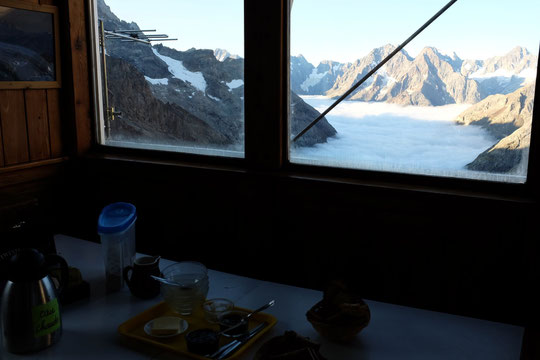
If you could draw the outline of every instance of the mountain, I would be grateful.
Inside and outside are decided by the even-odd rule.
[[[215,49],[214,51],[214,55],[218,61],[224,61],[229,58],[233,59],[237,59],[241,58],[237,55],[234,55],[228,52],[227,50],[223,49]]]
[[[332,88],[338,77],[343,74],[342,68],[343,64],[333,61],[322,61],[316,68],[311,64],[301,55],[295,57],[291,57],[290,64],[291,74],[291,90],[297,94],[302,95],[318,95],[326,93],[330,89]]]
[[[55,81],[54,64],[48,61],[38,53],[29,48],[0,41],[0,81]]]
[[[526,173],[526,163],[521,160],[527,158],[530,141],[534,100],[534,85],[530,84],[507,95],[499,94],[490,96],[474,105],[458,116],[456,123],[463,125],[475,125],[480,126],[487,130],[497,141],[493,146],[479,155],[474,161],[467,165],[468,169],[472,170],[502,173]]]
[[[349,96],[348,100],[371,101],[381,101],[406,105],[436,106],[459,103],[473,104],[493,94],[510,94],[535,79],[538,57],[531,54],[523,47],[516,47],[507,54],[485,60],[462,60],[457,54],[447,55],[432,47],[425,47],[414,59],[404,50],[400,51],[375,74]],[[291,89],[301,94],[320,95],[337,98],[346,92],[394,50],[395,46],[389,44],[373,50],[367,55],[351,63],[341,64],[336,68],[334,83],[329,87],[327,82],[333,80],[300,56],[291,58]],[[327,83],[322,84],[323,78]]]
[[[379,72],[370,78],[361,86],[350,95],[350,100],[375,101],[385,101],[387,97],[388,86],[391,86],[395,82],[395,78],[404,68],[408,67],[411,59],[407,53],[402,50],[395,55]],[[389,44],[373,50],[366,56],[351,63],[343,65],[343,74],[339,76],[333,86],[325,95],[332,97],[338,97],[347,91],[360,80],[396,48],[392,45]]]
[[[118,58],[112,57],[108,59],[110,101],[117,110],[121,110],[122,116],[111,122],[111,135],[113,139],[125,141],[148,141],[159,144],[176,143],[184,145],[207,145],[212,144],[225,145],[229,143],[229,139],[211,127],[204,121],[191,114],[182,108],[172,103],[165,103],[155,98],[152,93],[151,86],[142,74],[130,63]]]
[[[136,136],[143,136],[137,141],[149,141],[176,144],[198,143],[223,148],[235,147],[243,142],[244,128],[243,102],[244,96],[244,60],[227,52],[192,48],[186,51],[180,51],[161,45],[152,46],[135,42],[123,42],[113,39],[106,39],[107,68],[109,87],[109,100],[116,110],[122,111],[123,116],[113,122],[111,136],[118,139]],[[106,30],[123,29],[139,30],[137,24],[121,21],[102,0],[98,0],[98,13]],[[309,146],[324,141],[337,132],[324,118],[309,132],[303,138],[302,145]],[[302,100],[296,99],[298,111],[293,114],[290,122],[293,129],[306,122],[305,115],[313,112],[317,113],[311,120],[320,114]]]
[[[295,120],[291,122],[291,134],[293,138],[295,136],[306,127],[316,118],[320,115],[320,113],[301,99],[298,95],[291,91],[291,118]],[[318,123],[315,125],[307,132],[293,143],[292,144],[296,146],[312,146],[318,143],[324,143],[328,137],[336,136],[337,132],[333,127],[327,127],[321,119],[323,123],[321,127]]]
[[[425,47],[414,59],[402,49],[375,74],[349,96],[347,100],[386,102],[407,105],[436,106],[450,104],[468,103],[473,105],[454,120],[461,125],[482,126],[494,139],[494,145],[466,166],[471,170],[514,174],[526,174],[526,161],[530,140],[534,89],[538,60],[538,56],[532,55],[527,49],[518,46],[504,55],[481,60],[463,60],[455,53],[450,55],[442,53],[434,47]],[[351,63],[337,64],[330,73],[328,65],[331,61],[321,62],[318,67],[313,67],[303,56],[291,57],[291,89],[301,94],[320,95],[337,98],[347,91],[386,57],[397,48],[389,44],[373,50],[367,55]],[[334,80],[332,85],[327,82]]]

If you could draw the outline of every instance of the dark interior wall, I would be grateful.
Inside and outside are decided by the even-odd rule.
[[[535,281],[535,264],[538,211],[533,205],[527,203],[357,185],[351,185],[280,176],[275,174],[156,165],[94,159],[79,163],[69,182],[71,186],[61,207],[65,210],[63,232],[98,241],[95,222],[102,207],[114,201],[130,201],[138,208],[137,233],[137,251],[160,255],[177,260],[196,259],[215,269],[321,290],[328,279],[343,275],[360,287],[365,298],[506,322],[524,324],[532,319],[529,303],[533,303],[531,283]]]

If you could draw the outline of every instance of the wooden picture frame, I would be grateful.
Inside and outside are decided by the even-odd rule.
[[[61,87],[60,60],[59,20],[59,12],[56,6],[38,4],[22,0],[0,0],[0,89],[44,89]]]

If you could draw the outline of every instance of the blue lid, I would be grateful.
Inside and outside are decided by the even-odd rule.
[[[136,208],[133,204],[122,202],[118,202],[110,204],[103,208],[98,220],[98,233],[103,234],[107,234],[121,232],[127,229],[137,218]]]

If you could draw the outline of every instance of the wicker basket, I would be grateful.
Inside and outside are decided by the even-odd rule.
[[[330,312],[324,310],[328,305],[321,301],[314,305],[306,314],[307,319],[318,333],[322,336],[332,341],[342,343],[351,342],[356,336],[363,329],[369,324],[370,318],[370,310],[366,303],[360,299],[361,303],[351,304],[342,304],[335,308]]]

